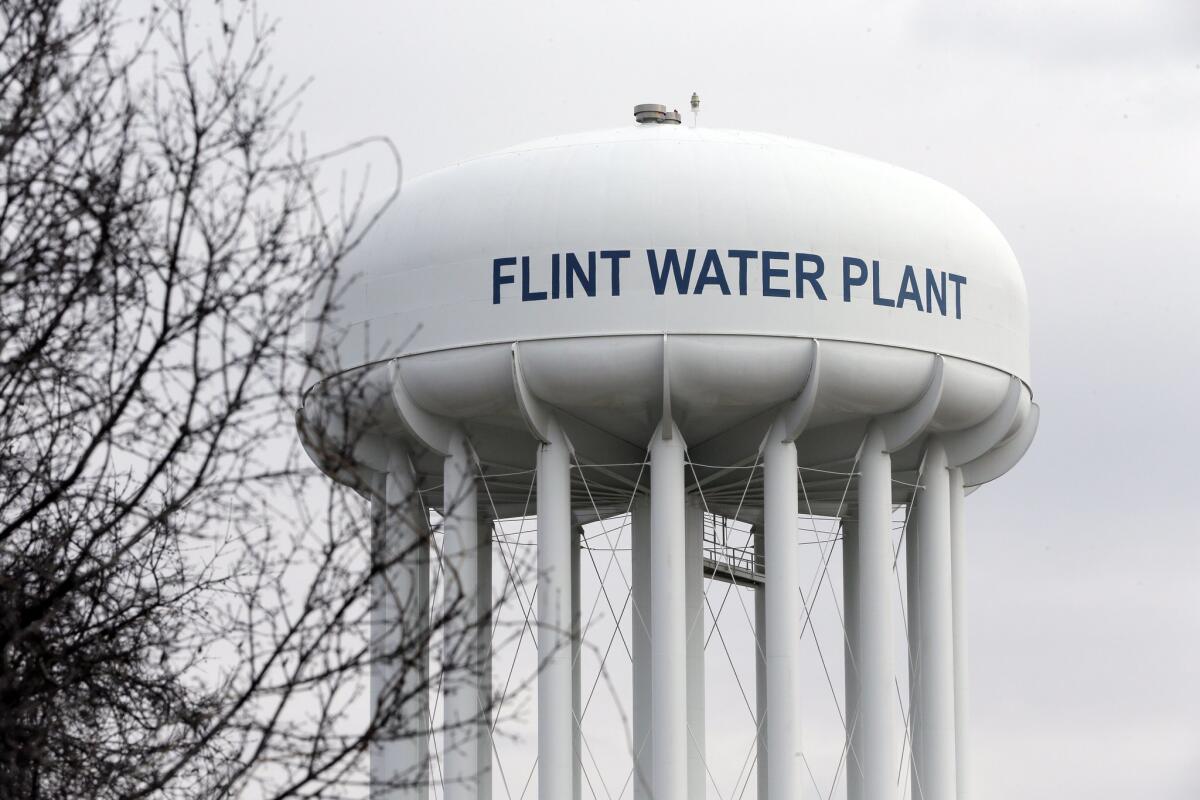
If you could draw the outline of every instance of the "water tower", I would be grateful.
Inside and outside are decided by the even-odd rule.
[[[935,800],[968,796],[963,591],[964,495],[1010,470],[1030,444],[1039,418],[1030,387],[1027,297],[1017,260],[995,226],[965,198],[928,178],[876,161],[776,135],[681,126],[678,112],[647,104],[628,127],[541,140],[470,160],[411,181],[356,254],[328,346],[341,370],[310,386],[301,416],[309,429],[331,428],[327,388],[352,376],[364,386],[354,418],[371,420],[349,464],[311,455],[335,480],[366,473],[385,483],[387,497],[419,495],[444,518],[443,558],[465,588],[464,618],[487,613],[492,518],[522,514],[529,492],[496,478],[482,497],[480,476],[530,472],[536,476],[538,793],[543,800],[578,797],[577,681],[578,510],[622,515],[633,495],[633,729],[638,799],[673,800],[704,796],[695,771],[704,739],[695,699],[703,680],[686,622],[695,614],[695,586],[707,569],[694,498],[703,493],[707,511],[753,525],[759,552],[726,570],[726,579],[754,587],[757,606],[760,798],[790,800],[803,794],[797,654],[804,614],[799,591],[797,521],[799,510],[842,517],[848,796],[854,800],[898,799],[900,758],[911,758],[912,797]],[[445,797],[489,797],[491,756],[485,721],[440,754]],[[906,563],[911,746],[896,727],[896,560]],[[478,641],[479,679],[443,698],[446,719],[471,720],[488,696],[488,642]],[[426,744],[417,740],[373,753],[372,774],[422,769]],[[386,542],[420,542],[426,508],[404,519],[379,522]],[[399,580],[417,598],[426,590],[427,562],[417,546]],[[893,550],[893,510],[909,508],[904,547]],[[394,796],[426,797],[419,787]],[[413,715],[429,713],[416,697]]]

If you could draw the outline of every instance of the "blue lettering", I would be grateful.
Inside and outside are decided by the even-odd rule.
[[[880,280],[879,275],[879,262],[876,260],[872,260],[872,280],[873,300],[874,304],[882,306],[891,307],[895,306],[895,301],[889,298],[884,298],[880,296],[879,289]]]
[[[896,303],[896,308],[902,308],[906,300],[911,300],[915,302],[918,311],[923,311],[923,308],[918,285],[914,270],[911,265],[905,265],[900,288]]]
[[[600,253],[601,258],[608,259],[611,263],[611,293],[614,297],[620,295],[620,263],[621,259],[630,257],[631,254],[629,250],[607,250]]]
[[[789,253],[778,251],[762,251],[762,276],[763,296],[780,297],[790,297],[788,289],[778,289],[771,286],[771,279],[777,277],[785,277],[787,273],[786,269],[773,269],[770,265],[771,261],[789,258]]]
[[[965,276],[950,273],[948,276],[950,281],[955,284],[955,319],[961,319],[961,287],[968,282]]]
[[[651,270],[654,289],[657,295],[665,294],[669,272],[673,274],[678,294],[687,294],[694,262],[695,250],[690,248],[687,252],[686,265],[681,273],[677,249],[665,249],[663,266],[660,271],[658,264],[657,255],[654,250],[646,250]]]
[[[926,268],[926,299],[925,310],[932,315],[935,301],[941,315],[946,316],[947,311],[946,304],[947,288],[945,271],[939,271],[940,281],[940,289],[933,270]]]
[[[827,300],[819,281],[824,272],[824,265],[823,260],[819,255],[804,253],[796,253],[796,296],[804,298],[804,284],[809,283],[820,300]],[[816,268],[810,272],[805,269],[805,263],[813,264]]]
[[[719,286],[723,295],[731,294],[723,269],[716,250],[709,249],[706,254],[705,259],[694,290],[694,294],[702,294],[703,288],[708,285],[715,285]]]
[[[577,277],[584,292],[590,297],[595,297],[596,277],[596,255],[594,251],[588,251],[588,264],[586,274],[576,255],[568,252],[566,256],[567,268],[567,279],[566,296],[571,299],[574,295],[574,288]]]
[[[596,261],[605,259],[609,265],[612,297],[621,296],[621,267],[631,256],[632,250],[587,251],[586,261],[580,252],[551,253],[549,287],[536,289],[529,255],[493,258],[492,268],[492,305],[501,304],[507,287],[518,283],[514,268],[520,263],[520,300],[524,302],[597,295],[600,288]],[[925,266],[923,284],[915,266],[905,263],[896,295],[882,292],[880,261],[846,256],[842,258],[843,301],[851,302],[853,288],[870,284],[873,305],[899,309],[910,306],[929,314],[948,316],[951,298],[948,284],[953,284],[954,319],[963,319],[963,290],[968,277]],[[826,267],[823,256],[814,253],[731,249],[724,256],[737,262],[737,295],[748,295],[749,265],[752,260],[760,262],[762,297],[786,297],[828,299],[823,284]],[[727,297],[734,291],[720,251],[712,249],[646,249],[654,294],[665,295],[672,286],[678,295],[701,295],[711,286]],[[795,257],[795,275],[789,277],[787,261]],[[701,264],[697,268],[696,253],[702,253]],[[787,280],[794,280],[794,292]]]
[[[522,301],[538,301],[547,299],[547,295],[546,291],[530,292],[530,281],[529,256],[522,256],[521,260],[522,268]]]
[[[868,279],[867,266],[863,260],[851,257],[843,257],[843,296],[844,302],[850,302],[851,298],[851,287],[865,285]],[[850,273],[851,267],[856,267],[859,271],[857,276],[852,277]]]
[[[508,257],[506,258],[496,258],[493,262],[493,287],[492,300],[493,304],[499,304],[501,297],[501,286],[508,284],[515,283],[515,277],[511,275],[503,275],[502,268],[506,266],[516,266],[516,257]]]
[[[730,250],[728,253],[729,257],[737,259],[739,264],[738,271],[738,276],[739,295],[746,296],[748,292],[747,279],[748,259],[758,259],[758,251],[752,250]]]

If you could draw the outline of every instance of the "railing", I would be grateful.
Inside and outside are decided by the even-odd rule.
[[[705,518],[703,547],[706,573],[712,578],[741,585],[756,585],[762,582],[765,571],[761,558],[756,555],[752,533],[748,530],[728,525],[724,520],[718,521],[706,513]]]

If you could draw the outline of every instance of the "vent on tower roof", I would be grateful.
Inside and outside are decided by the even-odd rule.
[[[634,117],[637,122],[643,124],[681,124],[681,119],[679,112],[675,110],[668,112],[665,106],[660,104],[639,104],[634,107]]]

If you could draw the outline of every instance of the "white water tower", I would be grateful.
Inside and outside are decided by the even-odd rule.
[[[429,504],[444,511],[444,558],[473,599],[464,615],[487,612],[492,517],[522,514],[528,492],[497,480],[482,497],[480,480],[529,469],[536,474],[538,647],[545,663],[537,679],[538,792],[542,800],[578,797],[577,673],[577,519],[581,504],[617,516],[633,502],[633,728],[638,798],[677,800],[703,796],[703,725],[695,718],[699,670],[685,624],[696,608],[693,587],[707,569],[693,497],[703,492],[708,511],[754,525],[762,551],[724,577],[754,587],[758,599],[759,797],[790,800],[803,794],[798,648],[804,613],[799,590],[797,519],[801,511],[842,517],[845,620],[848,796],[854,800],[898,799],[901,758],[911,758],[912,797],[933,800],[968,797],[963,592],[964,495],[1011,469],[1032,441],[1038,417],[1030,386],[1027,298],[1021,272],[1005,239],[977,208],[950,188],[903,169],[797,140],[758,133],[688,127],[663,106],[638,106],[634,123],[618,129],[550,138],[482,156],[410,181],[351,262],[355,275],[326,344],[342,370],[308,389],[304,424],[321,427],[324,389],[350,376],[369,385],[355,414],[371,424],[350,466],[313,456],[337,480],[351,469],[386,477],[388,496],[401,498],[420,485]],[[906,541],[911,747],[896,725],[894,509],[910,507]],[[489,797],[491,753],[486,723],[441,754],[445,797]],[[444,697],[446,719],[470,720],[487,695],[487,642],[479,642],[479,681]],[[419,769],[428,752],[420,741],[374,752],[373,774]],[[393,540],[420,541],[423,510],[385,531]],[[421,561],[402,579],[422,593]],[[416,788],[394,796],[425,797],[428,789]]]

